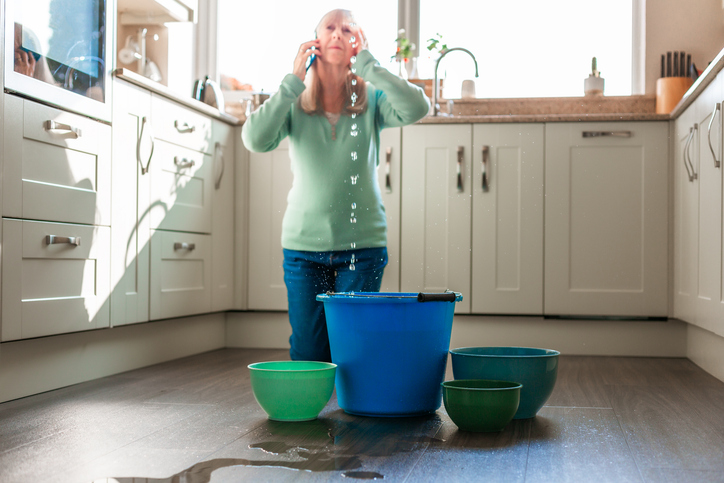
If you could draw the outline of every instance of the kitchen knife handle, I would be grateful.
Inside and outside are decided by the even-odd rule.
[[[632,137],[632,131],[582,131],[582,138],[603,137]]]
[[[482,192],[489,192],[489,183],[488,185],[489,178],[488,174],[489,156],[490,146],[484,145],[482,148]]]
[[[149,171],[151,161],[155,147],[155,141],[153,135],[151,131],[151,125],[148,120],[145,116],[141,118],[141,128],[137,142],[136,151],[136,157],[139,164],[141,168],[141,174],[144,175]],[[148,124],[148,134],[151,141],[151,149],[145,167],[141,159],[141,144],[146,126]]]
[[[387,147],[386,152],[385,176],[385,186],[387,194],[392,192],[390,171],[391,173],[391,167],[392,147]]]
[[[711,115],[711,118],[708,125],[708,142],[713,158],[715,167],[720,169],[721,164],[721,160],[717,160],[717,156],[714,149],[712,145],[711,136],[711,131],[713,123],[717,112],[721,110],[721,103],[716,103],[714,110]]]
[[[464,146],[459,146],[457,150],[457,191],[461,193],[464,192],[463,181],[463,173],[464,151]]]

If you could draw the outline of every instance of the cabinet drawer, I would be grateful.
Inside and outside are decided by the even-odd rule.
[[[150,171],[151,199],[151,228],[202,233],[211,233],[211,197],[214,190],[212,176],[212,161],[210,156],[157,140]]]
[[[157,96],[152,96],[152,120],[154,137],[191,149],[202,152],[211,153],[213,148],[211,133],[212,119],[173,102]]]
[[[150,313],[151,319],[169,318],[208,312],[211,308],[211,236],[158,230],[151,230],[151,241]]]
[[[110,225],[111,180],[111,130],[110,126],[76,115],[5,94],[4,119],[17,121],[5,123],[3,154],[3,215],[8,217],[89,224]]]
[[[110,227],[37,222],[3,219],[3,240],[2,341],[8,341],[92,329],[109,326],[110,314]],[[74,239],[79,245],[68,243],[60,237]],[[56,236],[55,243],[49,243],[48,236]]]

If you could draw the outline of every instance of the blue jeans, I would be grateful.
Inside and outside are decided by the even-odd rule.
[[[284,280],[287,288],[289,316],[292,332],[290,339],[290,355],[292,360],[305,360],[331,362],[331,358],[323,303],[316,300],[316,295],[329,291],[336,292],[379,292],[383,273],[388,260],[386,247],[338,251],[316,252],[288,250],[284,248]],[[354,270],[351,269],[352,256],[354,256]]]

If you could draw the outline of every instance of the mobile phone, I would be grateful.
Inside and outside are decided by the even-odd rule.
[[[312,54],[308,59],[306,69],[306,71],[308,71],[316,59],[316,55]]]
[[[32,55],[37,63],[37,61],[38,61],[41,56],[42,55],[29,49],[24,47],[20,47],[20,51],[21,50]]]
[[[316,59],[316,55],[314,54],[313,54],[308,58],[307,63],[306,70],[307,72]],[[315,34],[314,38],[317,39],[317,35],[315,30]]]

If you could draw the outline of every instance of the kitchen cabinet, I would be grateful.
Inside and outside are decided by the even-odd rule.
[[[693,183],[698,185],[698,230],[697,305],[696,323],[703,328],[724,334],[722,323],[724,319],[724,300],[722,296],[722,222],[722,169],[721,165],[722,145],[721,103],[724,98],[722,90],[722,76],[718,76],[693,103],[698,128],[693,142],[698,142],[698,165],[697,178]]]
[[[668,122],[636,122],[582,123],[551,123],[546,125],[545,182],[545,314],[592,316],[668,316]]]
[[[698,144],[698,126],[695,122],[696,114],[693,104],[676,120],[674,130],[675,134],[674,145],[674,287],[674,299],[673,304],[674,316],[692,323],[695,321],[698,275],[698,229],[699,217],[698,206],[699,190],[698,175],[699,169]]]
[[[400,283],[402,292],[440,292],[450,289],[464,294],[463,301],[456,304],[455,313],[470,313],[471,235],[471,198],[473,188],[471,184],[472,125],[441,125],[415,125],[402,127],[402,171]]]
[[[464,293],[463,302],[455,305],[457,313],[539,314],[543,313],[543,204],[544,126],[540,124],[489,124],[459,125],[418,125],[403,128],[403,177],[401,257],[402,291],[441,291],[450,289]]]
[[[111,170],[111,129],[109,125],[8,94],[3,94],[2,195],[3,199],[2,244],[2,342],[106,327],[110,324]]]
[[[470,294],[472,313],[513,314],[532,314],[539,315],[543,313],[543,254],[544,124],[477,124],[473,126],[472,197],[472,285]]]
[[[209,235],[159,230],[151,230],[150,309],[150,319],[169,318],[211,312],[211,236]]]
[[[3,216],[17,218],[110,226],[111,182],[111,127],[82,116],[66,112],[9,94],[4,94],[3,117],[13,122],[5,122],[2,154],[4,159],[2,184]]]
[[[235,233],[234,212],[235,170],[234,155],[235,151],[234,128],[219,121],[214,121],[212,140],[213,147],[212,164],[213,177],[212,212],[212,264],[211,271],[212,275],[211,310],[216,311],[228,310],[234,308],[234,259],[235,253],[234,240]]]
[[[113,93],[113,194],[112,198],[113,218],[112,230],[113,234],[111,251],[112,309],[111,320],[113,326],[149,321],[150,233],[150,175],[145,171],[152,161],[154,147],[151,130],[151,92],[115,78]]]
[[[283,256],[281,244],[281,226],[286,207],[287,194],[291,188],[293,179],[289,154],[289,142],[285,138],[274,151],[263,153],[249,153],[248,252],[248,309],[253,310],[287,310],[287,301],[286,288],[283,277]]]
[[[401,218],[401,128],[388,128],[382,130],[380,134],[380,150],[378,172],[378,184],[380,188],[382,200],[385,210],[387,222],[387,240],[388,262],[383,275],[380,291],[385,292],[400,292],[400,240]]]
[[[3,218],[2,321],[2,342],[108,327],[110,322],[110,227],[11,219]]]
[[[721,163],[723,134],[721,104],[724,99],[724,77],[721,73],[680,116],[675,123],[676,138],[675,155],[675,194],[676,198],[675,229],[674,316],[720,335],[724,335],[724,287],[722,283],[724,275],[722,228],[722,170]]]
[[[253,310],[287,310],[286,288],[283,277],[283,256],[281,244],[281,226],[287,203],[287,195],[293,183],[288,140],[284,139],[275,150],[265,153],[249,153],[248,258],[248,309]],[[399,292],[400,194],[401,154],[400,128],[389,128],[380,132],[380,164],[378,168],[378,179],[388,222],[388,263],[383,277],[381,291]]]

